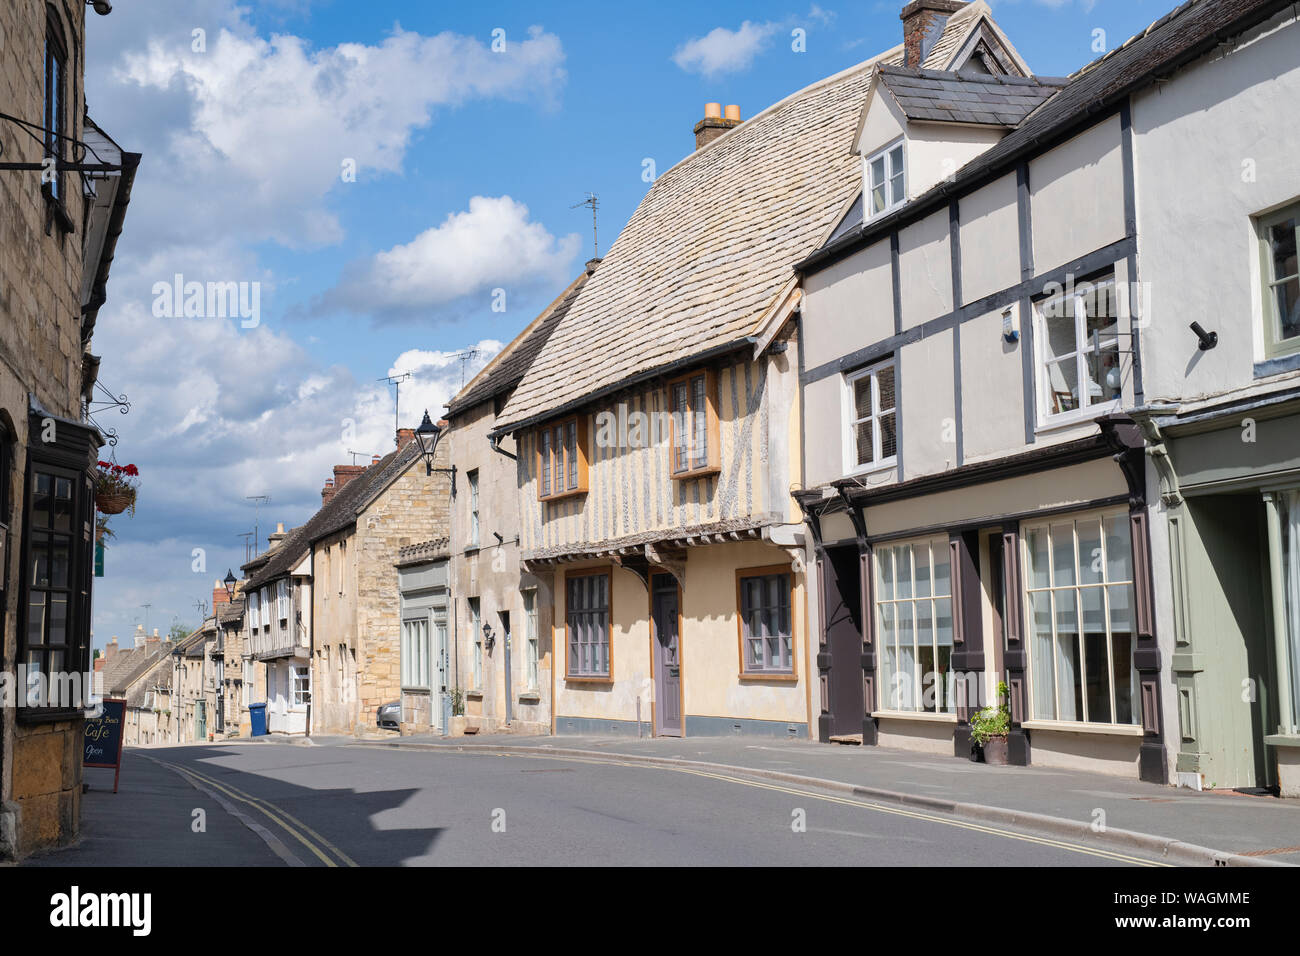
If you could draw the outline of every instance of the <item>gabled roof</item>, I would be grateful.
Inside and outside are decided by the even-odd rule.
[[[894,210],[846,230],[837,230],[838,236],[795,266],[801,272],[809,272],[879,238],[903,224],[919,218],[948,203],[953,196],[1009,171],[1021,159],[1069,137],[1092,123],[1098,113],[1116,107],[1123,100],[1169,76],[1174,71],[1215,49],[1222,42],[1247,30],[1294,4],[1294,0],[1189,0],[1116,49],[1072,75],[1067,84],[1028,115],[1016,128],[945,181]]]
[[[117,650],[105,663],[103,675],[103,687],[106,696],[119,696],[127,691],[131,685],[156,664],[166,659],[173,648],[169,642],[161,641],[156,644]]]
[[[244,588],[250,592],[273,580],[287,575],[309,551],[313,543],[354,523],[359,513],[410,466],[420,456],[419,442],[410,441],[401,449],[392,452],[349,481],[305,523],[290,532],[260,568],[254,570]],[[244,570],[250,570],[249,565],[244,565]]]
[[[506,393],[517,385],[576,300],[600,260],[591,260],[581,274],[532,322],[448,403],[447,414],[451,418],[479,404]]]
[[[421,563],[447,557],[449,553],[448,548],[449,538],[442,537],[400,547],[396,566],[402,566]]]
[[[733,128],[660,175],[512,395],[497,421],[500,432],[538,421],[623,386],[660,374],[682,363],[743,346],[794,275],[790,265],[816,247],[860,183],[860,160],[845,150],[875,64],[899,59],[902,46],[800,91]]]
[[[908,120],[1010,127],[1017,126],[1034,110],[1068,83],[1067,79],[1034,77],[970,75],[887,65],[879,67],[877,84],[893,98]]]
[[[997,53],[1001,53],[1021,74],[1031,74],[1029,67],[993,19],[989,5],[983,0],[976,0],[949,17],[940,36],[930,48],[921,65],[922,69],[943,70],[955,70],[965,65],[965,59],[982,39]]]

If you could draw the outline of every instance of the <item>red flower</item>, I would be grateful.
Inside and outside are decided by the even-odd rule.
[[[134,477],[138,476],[139,472],[137,468],[134,464],[127,464],[123,470],[129,476]]]

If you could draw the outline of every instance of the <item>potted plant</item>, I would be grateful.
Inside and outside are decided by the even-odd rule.
[[[104,514],[118,514],[129,509],[134,516],[137,486],[134,480],[138,477],[139,471],[134,464],[120,465],[111,462],[99,461],[96,480],[95,500],[97,510]]]
[[[1007,740],[1010,724],[1010,712],[1005,702],[1008,695],[1008,687],[1004,681],[999,681],[997,688],[997,702],[981,709],[972,715],[970,723],[972,739],[985,763],[1000,766],[1008,765]]]

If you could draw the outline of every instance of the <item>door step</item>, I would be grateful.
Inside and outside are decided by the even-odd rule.
[[[861,746],[863,743],[863,735],[860,733],[856,734],[838,735],[833,735],[828,738],[831,743],[845,745],[854,745]]]

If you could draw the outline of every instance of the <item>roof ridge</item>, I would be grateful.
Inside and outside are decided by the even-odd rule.
[[[1113,57],[1137,41],[1146,37],[1169,21],[1184,14],[1192,7],[1201,4],[1205,0],[1187,0],[1151,23],[1144,29],[1130,36],[1121,43],[1095,59],[1085,64],[1077,70],[1069,75],[1070,80],[1079,77],[1105,61]]]

